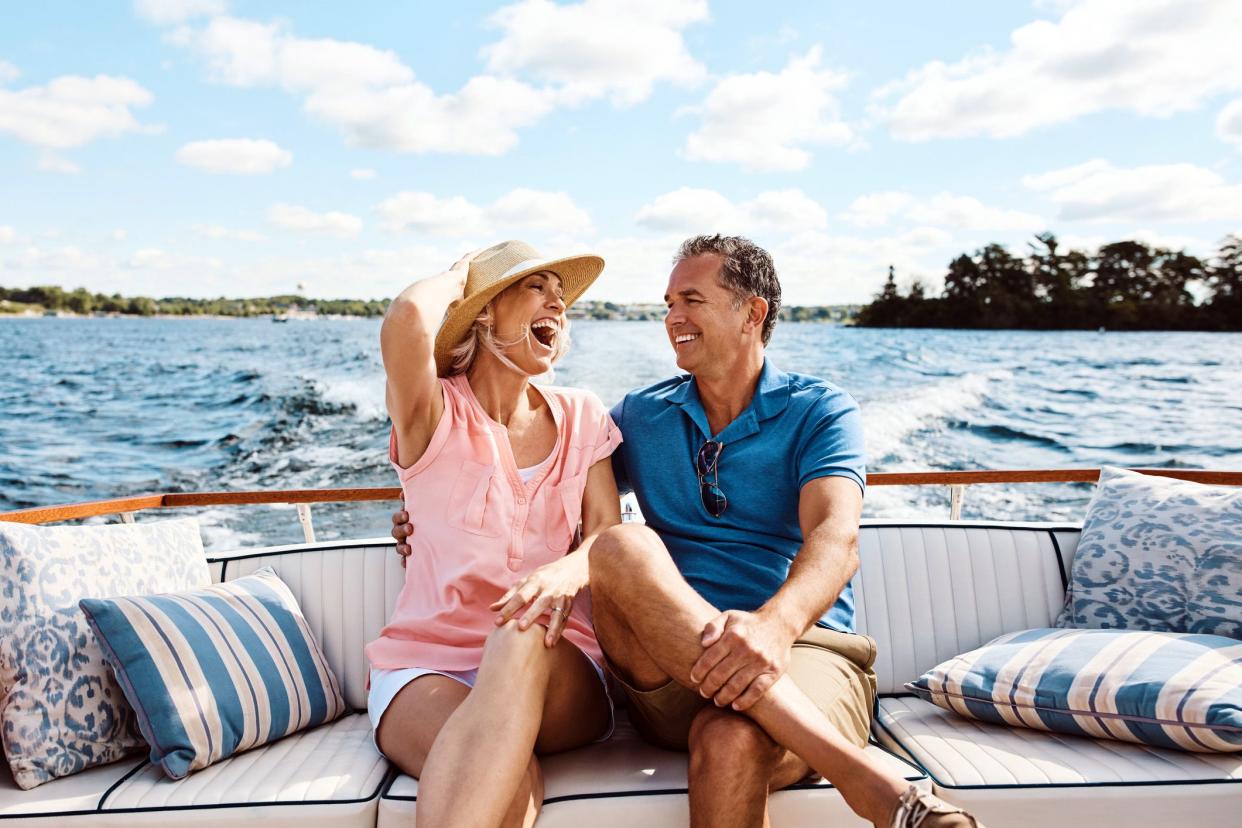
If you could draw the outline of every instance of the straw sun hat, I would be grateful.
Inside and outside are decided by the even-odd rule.
[[[603,258],[590,254],[552,259],[543,258],[533,247],[519,241],[506,241],[482,251],[470,261],[463,298],[451,304],[436,337],[435,356],[438,373],[443,377],[451,367],[453,349],[465,338],[475,319],[487,304],[504,290],[530,274],[543,271],[552,272],[560,278],[566,309],[592,284],[604,267]]]

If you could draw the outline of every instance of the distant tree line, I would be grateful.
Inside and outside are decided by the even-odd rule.
[[[1104,245],[1094,255],[1075,250],[1063,251],[1053,233],[1039,234],[1025,258],[1013,255],[1001,244],[990,244],[971,254],[960,255],[949,264],[941,295],[929,296],[925,285],[917,279],[904,294],[898,289],[892,267],[881,291],[856,316],[856,325],[878,327],[1024,328],[1046,329],[1191,330],[1242,331],[1242,237],[1226,236],[1215,256],[1206,261],[1182,251],[1172,251],[1131,240]]]
[[[27,288],[0,288],[0,301],[40,307],[52,311],[67,311],[79,314],[107,313],[139,316],[166,315],[212,315],[238,317],[262,316],[284,313],[292,307],[308,308],[312,306],[321,314],[336,314],[369,317],[383,316],[388,301],[365,300],[314,300],[294,295],[286,295],[263,298],[231,299],[224,298],[208,299],[173,297],[158,299],[147,297],[125,297],[119,294],[92,293],[83,288],[70,291],[54,286],[38,286]]]

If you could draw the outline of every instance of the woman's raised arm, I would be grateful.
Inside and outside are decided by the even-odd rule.
[[[444,273],[415,282],[405,289],[390,303],[381,328],[381,350],[386,376],[386,406],[397,434],[397,458],[400,466],[409,467],[423,455],[443,411],[443,396],[438,382],[434,354],[434,343],[437,330],[450,303],[462,297],[469,266],[475,252],[463,257]]]

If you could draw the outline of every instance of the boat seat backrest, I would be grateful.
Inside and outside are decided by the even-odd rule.
[[[1064,577],[1077,540],[1077,532],[948,524],[864,526],[860,534],[861,568],[855,582],[858,629],[878,639],[876,670],[882,693],[901,692],[901,685],[943,660],[1009,631],[1050,625],[1063,604]],[[363,649],[378,636],[392,612],[405,575],[389,540],[316,544],[211,554],[213,577],[229,581],[269,565],[290,587],[339,679],[347,702],[356,710],[365,709],[368,668]]]
[[[933,524],[864,525],[860,533],[860,570],[855,580],[856,628],[878,640],[876,669],[880,693],[903,693],[902,685],[944,660],[975,648],[1006,632],[1052,625],[1063,604],[1069,562],[1077,542],[1077,530],[941,523]]]
[[[355,710],[366,709],[368,667],[364,652],[365,645],[377,637],[393,611],[398,594],[404,581],[404,571],[390,541],[377,540],[369,543],[327,543],[225,554],[222,580],[234,580],[269,565],[288,586],[298,601],[312,631],[341,683],[346,702]]]

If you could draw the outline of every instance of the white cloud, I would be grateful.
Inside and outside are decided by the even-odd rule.
[[[635,217],[636,223],[648,229],[663,232],[687,234],[706,233],[752,234],[757,230],[775,230],[783,234],[827,227],[827,213],[818,203],[797,189],[762,192],[753,199],[736,204],[720,193],[710,189],[680,188],[661,195],[639,209]]]
[[[229,17],[216,17],[200,30],[184,29],[174,34],[174,42],[194,47],[206,57],[213,80],[243,87],[276,86],[302,98],[304,111],[343,131],[348,144],[411,153],[437,152],[486,155],[501,155],[518,141],[516,131],[537,121],[553,108],[557,95],[511,78],[482,75],[471,78],[456,92],[440,95],[418,80],[395,53],[360,43],[328,39],[301,38],[287,32],[280,23],[269,24]]]
[[[175,157],[179,163],[213,173],[260,174],[273,172],[277,168],[288,167],[292,162],[292,154],[268,139],[214,139],[187,143],[177,150]]]
[[[183,23],[195,17],[223,14],[227,8],[227,4],[222,0],[134,0],[134,9],[138,15],[158,25],[165,25]]]
[[[213,257],[192,256],[154,247],[119,256],[102,255],[71,246],[55,248],[27,247],[8,257],[0,252],[0,282],[7,284],[43,284],[82,285],[91,291],[160,297],[172,295],[204,297],[227,296],[266,296],[292,292],[299,283],[306,283],[308,295],[327,298],[380,298],[393,296],[405,283],[394,283],[394,273],[425,275],[440,272],[469,248],[482,246],[484,239],[471,239],[460,249],[443,249],[426,246],[364,251],[331,256],[266,256],[236,265]]]
[[[5,61],[0,60],[0,84],[8,83],[14,81],[20,76],[20,72],[17,67]]]
[[[840,118],[839,105],[834,93],[846,86],[847,78],[844,74],[820,68],[821,50],[817,46],[802,57],[795,58],[779,73],[764,72],[729,75],[720,80],[701,104],[685,110],[702,115],[702,126],[687,137],[684,152],[689,159],[738,164],[752,171],[794,171],[806,168],[812,159],[806,146],[847,144],[854,138],[853,130]]]
[[[128,236],[126,229],[118,228],[112,231],[111,236],[112,240],[120,242],[127,240]]]
[[[726,197],[714,190],[684,187],[661,195],[639,209],[635,217],[635,222],[644,227],[656,231],[685,233],[706,232],[739,232],[745,225],[745,217],[742,211]]]
[[[45,172],[50,172],[62,174],[76,174],[80,172],[80,166],[73,162],[55,153],[48,151],[43,151],[40,155],[37,165],[38,170]]]
[[[845,221],[860,227],[872,227],[886,224],[903,210],[913,203],[914,197],[907,193],[890,191],[870,194],[856,198],[841,216]]]
[[[960,196],[945,192],[911,205],[906,212],[909,217],[919,223],[944,226],[967,230],[1012,230],[1037,231],[1045,226],[1046,221],[1038,215],[989,206],[970,196]]]
[[[869,301],[882,285],[890,265],[894,266],[902,285],[917,277],[931,291],[939,290],[947,261],[962,248],[948,232],[938,228],[917,227],[893,236],[863,238],[849,235],[806,234],[774,246],[772,252],[777,265],[788,304],[815,304],[860,303]]]
[[[1046,226],[1046,220],[1034,214],[990,206],[973,197],[944,192],[930,197],[920,198],[906,192],[886,191],[857,197],[840,216],[844,221],[859,227],[875,227],[885,225],[898,218],[928,226],[947,227],[960,230],[1016,230],[1034,232]]]
[[[1003,51],[985,50],[951,64],[935,60],[876,91],[875,114],[887,122],[896,138],[909,140],[976,135],[1012,137],[1046,125],[1067,122],[1088,113],[1118,108],[1149,117],[1161,117],[1196,108],[1212,95],[1242,88],[1242,61],[1238,60],[1237,44],[1242,41],[1242,19],[1235,0],[1086,0],[1067,9],[1058,21],[1036,20],[1011,32],[1011,47]]]
[[[1105,235],[1071,233],[1057,236],[1060,250],[1078,250],[1094,254],[1101,246],[1123,240],[1133,240],[1142,242],[1148,246],[1177,251],[1184,250],[1194,255],[1209,256],[1215,252],[1216,247],[1211,241],[1197,237],[1160,232],[1150,228],[1143,228],[1125,232]]]
[[[207,257],[191,256],[168,252],[158,248],[145,248],[137,251],[121,262],[121,266],[128,269],[139,270],[173,271],[218,270],[224,266],[219,259]]]
[[[374,169],[366,168],[355,168],[350,171],[350,177],[359,180],[370,180],[376,178],[376,172]]]
[[[194,232],[203,237],[214,239],[225,239],[243,241],[263,241],[267,238],[263,234],[253,230],[228,228],[220,225],[210,224],[195,224],[193,228]]]
[[[498,227],[513,227],[569,235],[585,234],[592,231],[592,224],[587,212],[576,204],[566,192],[553,192],[519,188],[497,198],[486,210],[487,219]]]
[[[681,30],[708,19],[707,0],[592,0],[564,5],[544,0],[521,0],[494,13],[489,21],[504,31],[501,40],[482,49],[489,70],[500,74],[525,73],[558,88],[563,100],[577,101],[610,96],[617,105],[635,104],[649,97],[655,84],[664,80],[691,86],[706,75],[704,67],[687,52]]]
[[[1222,140],[1242,150],[1242,97],[1224,107],[1219,114],[1216,123],[1216,134]]]
[[[706,0],[622,2],[618,0],[586,0],[580,5],[565,6],[539,0],[523,0],[498,11],[490,20],[503,31],[500,40],[485,49],[489,72],[472,77],[454,92],[440,93],[420,81],[396,53],[358,42],[297,37],[282,22],[266,23],[221,14],[200,27],[182,26],[165,34],[168,42],[195,50],[205,57],[211,79],[234,86],[276,86],[301,99],[304,111],[340,130],[351,145],[411,153],[435,152],[474,155],[501,155],[517,143],[519,130],[535,123],[554,109],[609,95],[618,105],[646,99],[656,82],[690,83],[702,76],[704,69],[687,54],[681,35],[683,27],[706,17]],[[538,79],[538,87],[512,74],[519,72]]]
[[[357,238],[363,227],[363,221],[355,216],[341,212],[316,213],[303,206],[280,203],[270,207],[267,215],[268,221],[274,225],[290,231],[326,235],[342,239]]]
[[[488,236],[518,230],[542,231],[554,236],[574,236],[592,233],[592,223],[587,212],[575,204],[567,193],[541,191],[519,188],[501,196],[487,206],[477,205],[460,196],[441,198],[427,192],[402,192],[383,201],[375,208],[382,220],[382,228],[389,232],[408,232],[431,236]]]
[[[0,225],[0,243],[8,243],[13,242],[16,238],[16,231],[12,226]]]
[[[49,277],[74,278],[79,274],[98,269],[103,261],[102,257],[82,250],[75,246],[65,246],[54,249],[46,249],[35,246],[24,248],[16,257],[2,261],[0,269],[17,274],[25,274],[28,281],[32,279],[49,279]]]
[[[103,136],[117,136],[131,132],[155,132],[160,128],[139,124],[130,109],[149,105],[154,98],[146,89],[128,78],[99,75],[92,78],[77,76],[61,76],[43,85],[13,91],[0,88],[0,133],[9,133],[28,143],[45,148],[64,149],[81,146]]]
[[[1059,206],[1059,218],[1072,221],[1131,222],[1188,222],[1222,220],[1236,220],[1242,213],[1242,185],[1228,185],[1213,171],[1188,163],[1119,168],[1105,160],[1097,159],[1076,166],[1024,177],[1021,182],[1028,188],[1042,193]]]
[[[754,234],[750,236],[772,253],[779,274],[786,305],[868,302],[886,278],[888,265],[894,265],[902,282],[919,276],[931,291],[938,289],[947,261],[961,249],[947,232],[938,228],[918,228],[896,235],[870,239],[811,230],[774,240]],[[665,290],[673,256],[686,234],[670,232],[645,236],[604,237],[594,246],[608,263],[607,267],[587,297],[626,302],[659,302]]]

